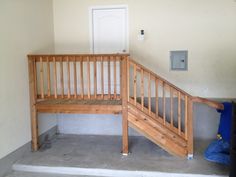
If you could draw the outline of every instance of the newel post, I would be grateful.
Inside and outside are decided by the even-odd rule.
[[[188,126],[187,130],[188,134],[187,136],[188,140],[187,143],[188,141],[188,159],[193,159],[193,102],[191,98],[189,99],[188,100],[188,122],[187,126]]]
[[[32,143],[32,151],[37,151],[38,149],[38,129],[37,112],[35,107],[36,99],[36,93],[37,95],[36,88],[36,65],[35,58],[28,56],[28,63],[29,81],[29,90],[30,96],[30,111],[31,125]]]
[[[128,56],[124,56],[123,58],[122,56],[122,65],[121,72],[122,70],[121,76],[122,80],[121,85],[122,105],[122,143],[123,143],[122,147],[122,151],[123,155],[128,155],[128,103],[127,105],[128,99],[128,87],[127,89],[128,81],[127,77],[128,75]]]

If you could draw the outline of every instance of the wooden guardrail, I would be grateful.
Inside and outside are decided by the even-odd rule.
[[[122,107],[122,115],[123,119],[122,123],[123,131],[123,153],[128,153],[128,104],[131,104],[160,123],[166,128],[173,132],[187,142],[187,150],[188,154],[193,154],[193,102],[201,102],[217,109],[223,109],[223,105],[214,101],[198,97],[194,97],[164,79],[133,60],[129,59],[129,55],[125,54],[79,54],[75,55],[28,55],[29,69],[31,116],[33,147],[34,151],[38,149],[37,140],[38,135],[37,124],[37,102],[47,100],[67,99],[80,100],[120,100]],[[96,106],[92,109],[98,109]]]
[[[123,59],[127,59],[128,55],[124,55],[120,54],[116,55],[111,54],[99,55],[89,55],[83,54],[81,55],[28,55],[29,60],[32,61],[34,71],[30,75],[34,75],[35,85],[36,100],[43,99],[56,99],[60,98],[64,99],[101,99],[105,100],[114,99],[121,100],[121,63]]]
[[[157,120],[165,126],[183,138],[188,142],[188,153],[193,155],[193,102],[198,102],[206,104],[214,108],[219,109],[225,109],[221,103],[198,97],[194,97],[169,82],[151,71],[138,63],[131,59],[128,62],[128,101],[128,102],[145,112],[150,116]]]

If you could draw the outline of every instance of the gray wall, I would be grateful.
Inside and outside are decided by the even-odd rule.
[[[59,133],[68,134],[81,134],[104,135],[122,135],[122,120],[121,115],[91,115],[85,114],[57,114]],[[194,104],[194,137],[198,139],[212,139],[216,137],[219,121],[220,114],[214,109],[205,105],[199,104]],[[130,135],[139,135],[131,129],[130,129]]]

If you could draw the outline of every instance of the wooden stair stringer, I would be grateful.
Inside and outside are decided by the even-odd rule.
[[[187,155],[187,148],[185,145],[181,145],[181,143],[179,143],[174,139],[169,136],[165,133],[162,132],[165,132],[165,128],[163,128],[164,131],[161,131],[149,124],[149,123],[138,116],[133,114],[131,111],[128,111],[128,118],[129,126],[137,131],[156,144],[171,154],[177,156],[182,157],[186,157]]]
[[[151,126],[157,130],[161,132],[166,136],[167,136],[171,139],[176,143],[185,148],[187,147],[187,141],[178,134],[177,133],[176,131],[171,131],[169,127],[168,126],[163,124],[163,123],[148,115],[146,113],[139,109],[134,106],[135,105],[129,104],[128,107],[128,111],[134,115],[134,116],[139,118],[143,120]]]

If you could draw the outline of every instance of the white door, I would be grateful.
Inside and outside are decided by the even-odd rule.
[[[92,11],[92,49],[93,53],[126,53],[128,52],[127,27],[127,8],[125,7],[119,7],[115,8],[93,8]]]

